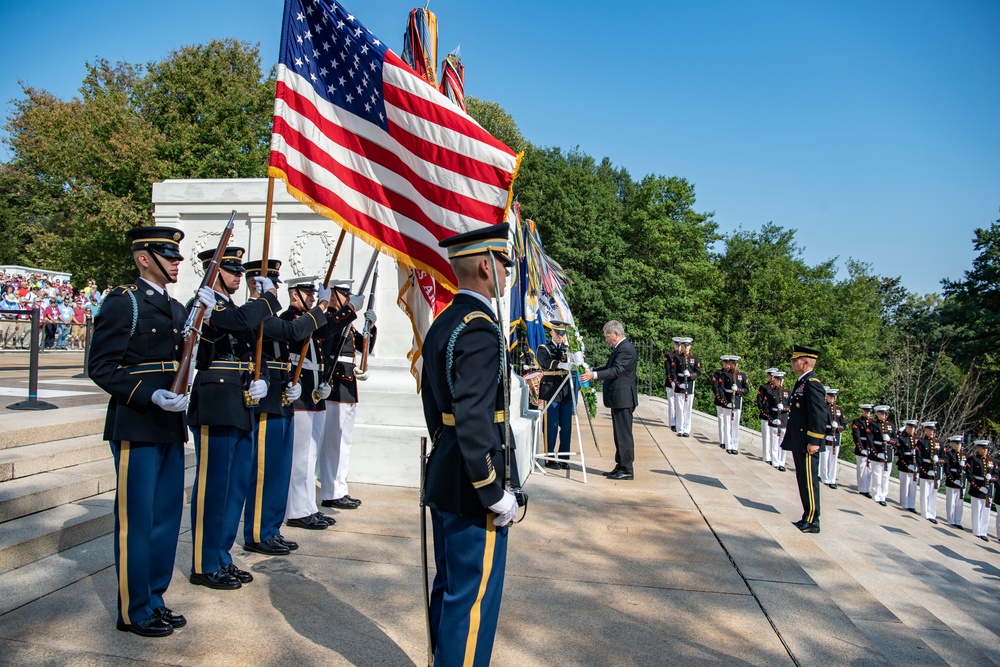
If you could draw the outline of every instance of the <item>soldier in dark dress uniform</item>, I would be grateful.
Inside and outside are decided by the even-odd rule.
[[[872,420],[871,416],[872,404],[866,403],[859,406],[862,412],[861,416],[852,422],[852,437],[855,447],[856,475],[857,490],[859,494],[872,498],[870,491],[871,485],[871,470],[868,459],[871,447],[871,434],[870,427]]]
[[[569,358],[571,354],[566,343],[566,323],[554,320],[551,324],[552,343],[540,345],[536,352],[536,360],[543,373],[539,392],[540,398],[549,403],[546,412],[547,450],[550,454],[556,452],[556,440],[559,435],[558,450],[560,461],[547,460],[545,464],[547,468],[568,469],[568,455],[572,431],[572,422],[575,406],[574,380],[570,375],[572,366]]]
[[[323,292],[331,300],[319,327],[304,346],[305,340],[293,341],[289,358],[293,367],[298,364],[304,347],[305,351],[300,379],[302,394],[293,402],[294,416],[292,467],[285,513],[288,526],[321,531],[337,522],[334,518],[319,511],[316,502],[316,472],[318,451],[322,443],[326,420],[326,398],[331,394],[331,387],[325,380],[323,347],[327,338],[341,336],[344,330],[357,316],[343,295]],[[291,322],[310,317],[316,297],[315,275],[290,279],[287,283],[290,301],[290,307],[279,315],[280,319]]]
[[[726,445],[728,430],[728,423],[732,409],[727,407],[728,403],[724,390],[731,380],[731,355],[722,355],[720,359],[722,367],[714,372],[710,379],[717,416],[718,436],[718,443],[721,448],[727,449]]]
[[[830,420],[826,430],[825,439],[827,444],[825,449],[820,456],[820,481],[835,490],[837,486],[837,473],[841,443],[841,435],[846,427],[846,418],[842,408],[835,403],[840,390],[832,388],[826,388],[826,400],[828,407]]]
[[[685,337],[681,339],[680,351],[677,355],[674,374],[674,404],[676,415],[677,434],[681,437],[690,437],[691,420],[696,382],[700,374],[701,366],[698,357],[690,353],[693,338]]]
[[[876,419],[870,424],[871,446],[869,457],[869,465],[872,469],[872,485],[873,499],[882,506],[886,506],[886,501],[893,460],[896,436],[895,425],[888,418],[889,406],[881,405],[875,407]]]
[[[937,422],[924,422],[924,434],[917,444],[918,485],[918,491],[921,503],[921,512],[932,524],[937,524],[937,491],[940,479],[939,468],[940,447],[938,440],[934,434]]]
[[[820,352],[811,348],[795,345],[792,356],[792,370],[799,376],[791,393],[791,406],[786,433],[781,444],[782,449],[792,452],[799,492],[803,507],[802,519],[794,523],[803,533],[820,533],[820,486],[818,478],[819,453],[825,449],[825,428],[828,421],[828,413],[825,401],[825,387],[813,372]]]
[[[503,447],[507,428],[504,384],[509,376],[505,337],[490,299],[495,271],[502,290],[507,280],[498,274],[513,265],[507,253],[508,227],[506,223],[450,237],[439,244],[447,249],[460,287],[450,306],[439,315],[430,328],[424,342],[421,393],[426,424],[435,444],[427,463],[424,498],[431,511],[436,569],[430,603],[430,633],[435,666],[440,667],[489,664],[503,589],[509,525],[517,514],[517,500],[507,487]]]
[[[787,429],[791,400],[791,391],[783,386],[785,375],[784,371],[774,371],[771,375],[771,392],[767,395],[765,406],[770,418],[770,426],[769,441],[771,448],[771,465],[782,473],[786,470],[786,451],[780,447]]]
[[[681,337],[672,337],[673,348],[671,352],[664,356],[665,389],[667,398],[669,422],[672,431],[676,432],[676,413],[674,409],[674,384],[676,380],[675,373],[679,351],[681,348]]]
[[[326,400],[325,413],[326,419],[322,444],[318,452],[322,506],[345,510],[357,509],[362,501],[350,496],[347,480],[359,394],[356,362],[364,344],[364,335],[353,326],[354,317],[341,331],[340,335],[327,337],[324,342],[325,366],[331,391]],[[364,297],[360,295],[351,296],[349,289],[353,280],[339,280],[331,282],[338,307],[349,302],[354,314],[362,308]],[[364,319],[370,323],[369,352],[373,351],[377,330],[375,326],[376,314],[371,309],[364,313]]]
[[[991,487],[996,471],[992,462],[987,455],[988,445],[988,440],[975,440],[976,453],[966,460],[966,477],[969,482],[969,490],[971,510],[973,535],[984,541],[989,541],[988,533]]]
[[[773,373],[779,369],[773,368],[769,368],[765,370],[767,377],[767,381],[758,387],[756,398],[756,405],[758,410],[761,427],[762,458],[766,463],[771,464],[771,458],[772,454],[770,438],[771,428],[771,417],[767,405],[773,391],[772,382]]]
[[[189,420],[196,452],[196,474],[191,502],[193,554],[190,582],[221,590],[236,589],[253,580],[252,575],[234,565],[230,552],[235,540],[247,493],[255,453],[254,428],[257,420],[256,404],[267,395],[267,372],[259,380],[253,381],[253,359],[255,354],[257,326],[280,310],[273,282],[265,277],[256,277],[258,298],[237,308],[230,297],[239,287],[244,272],[242,248],[228,247],[224,253],[215,290],[216,303],[207,311],[192,390]],[[211,260],[212,251],[205,251],[197,256],[205,263]]]
[[[292,377],[289,344],[304,340],[326,321],[325,313],[330,300],[329,288],[320,290],[318,303],[301,317],[293,321],[276,317],[268,317],[264,323],[262,353],[268,376],[268,393],[257,405],[254,436],[255,460],[252,466],[244,510],[244,550],[269,555],[285,555],[298,548],[298,544],[283,537],[280,533],[286,510],[293,453],[293,403],[301,398],[302,384],[290,382]],[[273,283],[279,284],[280,260],[270,260],[267,276]],[[248,280],[261,276],[261,260],[245,263]]]
[[[949,438],[948,442],[949,446],[943,453],[942,458],[946,496],[946,518],[950,526],[962,529],[962,516],[964,505],[965,481],[965,457],[962,451],[962,435],[954,435]]]
[[[135,283],[115,288],[105,297],[95,323],[88,369],[90,379],[110,395],[104,434],[111,447],[117,475],[114,549],[118,588],[118,629],[144,636],[161,637],[186,624],[185,618],[166,607],[163,598],[172,576],[184,497],[184,444],[187,438],[185,418],[188,396],[169,392],[180,356],[186,310],[166,293],[166,285],[175,282],[182,258],[178,247],[184,233],[169,227],[139,227],[126,233],[140,274]]]
[[[908,511],[915,513],[917,482],[916,478],[918,469],[916,457],[917,439],[915,428],[919,422],[915,420],[907,420],[903,431],[899,434],[897,442],[897,468],[899,476],[899,501],[902,508]]]

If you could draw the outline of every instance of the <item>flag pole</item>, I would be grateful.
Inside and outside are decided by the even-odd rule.
[[[346,228],[343,228],[339,237],[329,264],[325,279],[321,284],[322,287],[327,287],[331,279],[334,268],[336,264],[344,241],[347,233]],[[291,381],[294,385],[298,383],[305,358],[312,337],[311,333],[304,342],[299,354],[299,358]]]
[[[268,260],[274,188],[274,177],[269,176],[265,214],[264,230],[261,265],[262,276],[266,277],[268,270]],[[263,322],[258,326],[253,378],[255,382],[260,379],[263,349],[264,326]],[[254,405],[258,402],[254,400]]]

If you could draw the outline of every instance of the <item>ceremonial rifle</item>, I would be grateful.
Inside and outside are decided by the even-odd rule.
[[[427,545],[427,514],[425,498],[426,488],[426,471],[429,455],[427,451],[427,436],[422,436],[421,441],[420,472],[420,491],[419,500],[421,516],[420,521],[421,543],[422,581],[423,589],[425,617],[425,625],[427,636],[428,666],[433,667],[433,649],[430,614],[430,596],[429,569]],[[440,436],[440,428],[434,438],[435,444]]]
[[[340,355],[352,327],[349,324],[344,330],[338,340],[335,348],[333,348],[334,352],[334,363],[330,365],[329,373],[331,376],[336,364],[336,357]],[[374,269],[380,252],[376,249],[373,253],[363,278],[362,283],[358,291],[359,295],[364,290]],[[330,378],[324,378],[324,382],[328,382]]]
[[[371,322],[366,318],[362,334],[363,338],[363,346],[358,375],[358,379],[366,379],[367,375],[369,348],[369,343],[371,335]],[[368,310],[374,311],[376,286],[378,278],[378,268],[376,263],[372,276],[372,281],[368,301]]]
[[[328,286],[342,246],[346,236],[346,229],[342,229],[329,264],[325,279],[321,286],[325,287]],[[305,339],[299,354],[299,358],[291,380],[292,384],[297,384],[299,380],[305,358],[308,352],[309,346],[312,339],[312,334]]]
[[[176,394],[190,394],[197,357],[197,351],[201,336],[201,330],[204,318],[206,307],[196,296],[183,329],[184,343],[178,369],[170,388],[170,391]],[[207,267],[199,289],[206,287],[214,288],[219,275],[221,258],[229,242],[234,226],[236,212],[234,209],[221,235],[216,249]]]

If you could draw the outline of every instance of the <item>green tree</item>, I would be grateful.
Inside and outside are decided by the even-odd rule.
[[[467,113],[489,133],[517,153],[525,150],[527,143],[512,116],[505,111],[497,102],[485,101],[467,95],[465,99]]]

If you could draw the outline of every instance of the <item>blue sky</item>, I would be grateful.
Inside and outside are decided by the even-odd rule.
[[[722,232],[757,229],[768,221],[795,230],[808,262],[851,257],[870,263],[878,274],[900,277],[915,292],[939,291],[942,277],[959,278],[973,259],[972,232],[1000,218],[1000,3],[995,0],[913,0],[828,2],[719,0],[695,2],[481,2],[434,0],[429,7],[438,15],[440,56],[461,43],[468,94],[498,102],[512,114],[528,140],[540,145],[579,149],[598,158],[606,156],[638,178],[648,173],[683,176],[695,184],[698,210],[713,211]],[[282,6],[280,0],[175,0],[169,3],[129,0],[22,2],[0,1],[0,23],[8,28],[0,47],[0,102],[20,96],[19,80],[67,99],[75,95],[87,61],[98,57],[142,63],[160,59],[178,47],[227,36],[260,43],[265,67],[276,60]],[[398,53],[407,16],[415,0],[352,1],[345,5]]]

